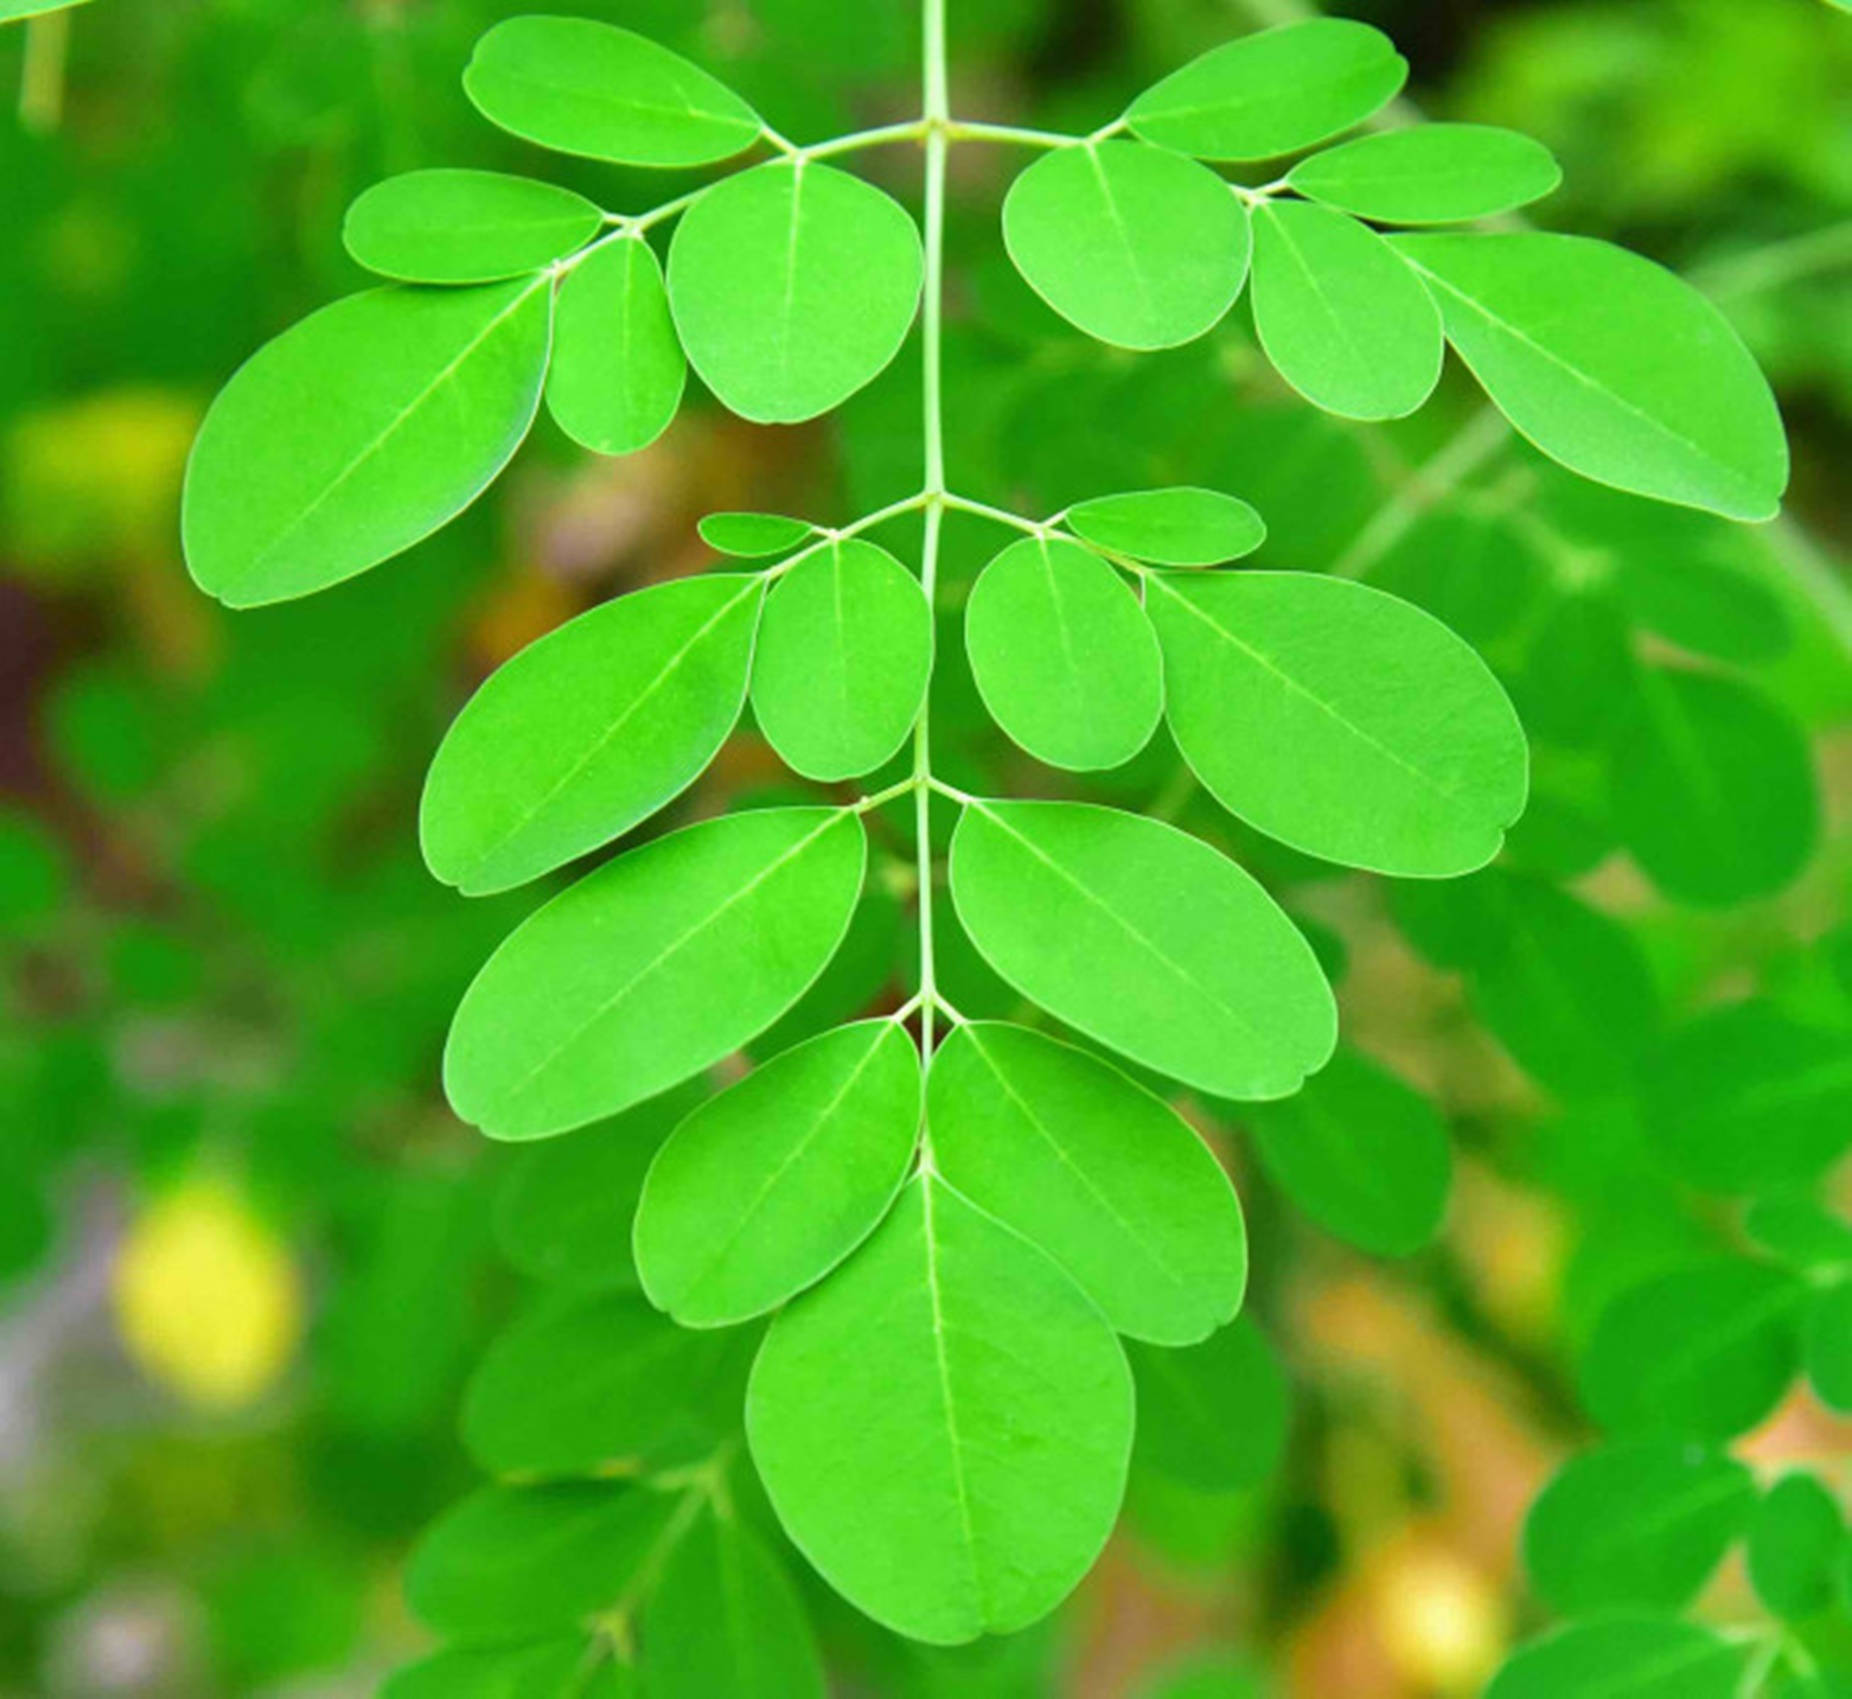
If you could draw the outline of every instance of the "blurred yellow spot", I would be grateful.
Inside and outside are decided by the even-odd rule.
[[[1393,1561],[1384,1562],[1377,1578],[1376,1616],[1381,1643],[1398,1671],[1421,1690],[1444,1693],[1477,1692],[1502,1655],[1506,1635],[1498,1596],[1487,1578],[1450,1550],[1437,1545],[1413,1542],[1397,1547]]]
[[[216,1179],[192,1179],[157,1199],[132,1224],[120,1248],[112,1279],[116,1323],[128,1352],[147,1376],[193,1406],[214,1411],[231,1411],[254,1403],[278,1380],[294,1352],[302,1330],[302,1297],[299,1273],[286,1248],[231,1185]]]

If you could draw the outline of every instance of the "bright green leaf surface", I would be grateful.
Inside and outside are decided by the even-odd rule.
[[[936,1164],[950,1185],[1054,1256],[1121,1333],[1167,1345],[1191,1344],[1231,1320],[1246,1286],[1246,1241],[1239,1203],[1225,1174],[1195,1131],[1162,1100],[1089,1053],[1020,1027],[987,1022],[957,1026],[934,1056],[928,1087],[928,1115]]]
[[[1428,1243],[1441,1224],[1451,1181],[1451,1148],[1447,1129],[1427,1099],[1385,1069],[1352,1050],[1340,1049],[1327,1067],[1292,1098],[1250,1108],[1245,1114],[1266,1172],[1300,1209],[1333,1234],[1376,1255],[1406,1256]]]
[[[622,834],[667,803],[701,775],[732,729],[743,702],[763,587],[758,577],[723,574],[681,579],[615,598],[562,626],[510,659],[479,689],[448,732],[432,764],[421,805],[420,830],[425,859],[437,876],[473,895],[506,889],[537,877]]]
[[[676,1084],[733,1051],[776,1019],[815,979],[840,943],[860,892],[867,843],[858,817],[834,810],[796,808],[744,813],[700,824],[632,851],[583,879],[530,917],[490,959],[468,991],[453,1023],[445,1059],[446,1090],[458,1114],[496,1138],[539,1138],[615,1113]]]
[[[909,1187],[874,1238],[833,1278],[783,1311],[766,1338],[749,1386],[747,1424],[753,1457],[787,1532],[830,1583],[875,1620],[917,1639],[949,1644],[1024,1628],[1050,1611],[1080,1580],[1112,1530],[1123,1488],[1133,1425],[1132,1377],[1108,1324],[1052,1260],[939,1182],[924,1176]]]
[[[1009,546],[988,565],[973,588],[965,612],[965,638],[973,673],[987,709],[1009,736],[1038,760],[1072,770],[1108,769],[1129,760],[1148,742],[1164,708],[1162,663],[1156,639],[1137,598],[1112,567],[1081,545],[1058,538],[1032,537]]]
[[[1756,1509],[1749,1530],[1747,1557],[1750,1576],[1759,1598],[1776,1615],[1798,1622],[1825,1609],[1833,1602],[1836,1567],[1846,1540],[1846,1527],[1838,1499],[1814,1474],[1788,1473],[1773,1486]]]
[[[1100,341],[1140,350],[1173,347],[1200,337],[1222,319],[1238,295],[1247,273],[1251,243],[1247,214],[1226,185],[1206,168],[1180,156],[1136,143],[1110,141],[1046,153],[1015,180],[1003,205],[1003,231],[1008,252],[1025,279],[1054,310]]]
[[[505,130],[556,151],[634,165],[661,167],[696,166],[728,158],[754,144],[763,129],[758,115],[734,93],[690,61],[633,32],[588,19],[532,16],[507,19],[483,35],[464,74],[465,91],[483,115]]]
[[[483,1488],[451,1510],[427,1532],[411,1558],[406,1577],[407,1601],[422,1620],[441,1633],[469,1640],[492,1640],[562,1628],[613,1600],[638,1569],[667,1520],[675,1502],[668,1496],[633,1487],[585,1482],[533,1487]]]
[[[1397,418],[1414,411],[1428,398],[1439,378],[1444,351],[1440,314],[1422,281],[1380,236],[1344,213],[1308,203],[1275,201],[1256,210],[1252,301],[1257,332],[1266,355],[1289,384],[1323,410],[1360,421]]]
[[[670,249],[669,291],[676,324],[696,371],[726,406],[759,423],[795,423],[826,413],[877,376],[895,356],[912,323],[920,296],[923,261],[919,232],[907,212],[881,190],[825,164],[771,164],[738,174],[711,189],[682,217]]]
[[[1560,1614],[1575,1616],[1622,1608],[1681,1610],[1693,1599],[1748,1523],[1757,1496],[1749,1469],[1725,1455],[1684,1441],[1654,1438],[1584,1452],[1563,1465],[1531,1507],[1522,1536],[1525,1562],[1537,1592]]]
[[[1775,1184],[1805,1182],[1829,1167],[1852,1143],[1852,1033],[1797,1023],[1763,1000],[1751,1000],[1709,1009],[1671,1035],[1647,1063],[1641,1098],[1645,1126],[1680,1177],[1707,1189],[1739,1193]]]
[[[679,1541],[665,1565],[642,1619],[643,1694],[653,1699],[825,1699],[824,1672],[804,1606],[783,1569],[757,1537],[737,1521],[705,1512]]]
[[[449,1649],[396,1672],[380,1690],[379,1699],[604,1699],[628,1691],[620,1688],[584,1690],[579,1682],[589,1654],[585,1636],[574,1635],[531,1646]]]
[[[1527,751],[1516,713],[1491,673],[1470,648],[1420,609],[1355,582],[1308,574],[1244,572],[1207,575],[1155,575],[1150,581],[1150,610],[1164,649],[1169,720],[1186,761],[1223,805],[1262,831],[1312,855],[1396,875],[1439,876],[1471,871],[1490,860],[1523,807],[1528,787]]]
[[[656,1098],[607,1123],[528,1147],[517,1154],[497,1195],[494,1221],[498,1245],[510,1262],[527,1277],[585,1291],[636,1288],[638,1277],[631,1249],[632,1225],[649,1164],[669,1133],[699,1094],[685,1089]]]
[[[1755,1200],[1744,1215],[1744,1231],[1756,1244],[1800,1272],[1852,1272],[1852,1224],[1817,1200],[1786,1193]]]
[[[410,282],[460,284],[491,282],[534,271],[576,250],[598,233],[604,220],[600,209],[582,196],[546,182],[493,172],[455,169],[430,169],[401,174],[370,187],[349,207],[343,230],[344,245],[359,264],[382,275]]]
[[[1767,519],[1776,513],[1789,474],[1785,437],[1768,385],[1727,320],[1695,290],[1650,261],[1601,241],[1553,234],[1398,236],[1393,245],[1425,276],[1440,304],[1448,336],[1501,411],[1540,451],[1596,482],[1741,519]]]
[[[1804,1349],[1807,1376],[1819,1398],[1834,1411],[1852,1414],[1852,1279],[1842,1278],[1818,1293],[1810,1303],[1805,1320]]]
[[[1673,898],[1702,906],[1721,906],[1776,892],[1793,880],[1815,845],[1820,809],[1807,737],[1790,716],[1751,688],[1727,678],[1689,671],[1647,667],[1614,734],[1609,773],[1610,806],[1620,840],[1652,881]]]
[[[469,1383],[463,1415],[463,1434],[471,1455],[494,1473],[548,1476],[583,1475],[692,1461],[706,1454],[737,1421],[737,1398],[745,1364],[739,1335],[682,1330],[633,1295],[613,1294],[544,1301],[495,1340]]]
[[[985,959],[1015,988],[1076,1028],[1146,1065],[1220,1096],[1244,1099],[1285,1097],[1328,1060],[1336,1040],[1335,1004],[1311,948],[1257,882],[1211,846],[1160,822],[1100,807],[1075,804],[982,802],[966,809],[954,834],[950,878],[959,917]]]
[[[1474,124],[1432,123],[1361,137],[1300,161],[1287,176],[1287,183],[1299,193],[1352,214],[1392,224],[1425,225],[1470,221],[1509,211],[1549,195],[1561,182],[1561,171],[1548,149],[1530,137],[1507,129]]]
[[[718,552],[742,558],[762,558],[790,551],[810,539],[815,528],[805,521],[781,515],[750,512],[723,512],[706,515],[698,523],[697,529],[703,541]]]
[[[1524,1646],[1499,1670],[1484,1699],[1739,1699],[1738,1683],[1752,1647],[1747,1641],[1726,1641],[1707,1628],[1669,1618],[1627,1616],[1594,1623],[1574,1625]]]
[[[53,11],[67,10],[77,5],[85,4],[88,0],[4,0],[0,5],[0,23],[38,16]]]
[[[686,380],[686,362],[671,319],[660,263],[646,241],[622,240],[602,246],[569,271],[559,289],[553,357],[546,390],[548,409],[563,431],[582,446],[604,455],[632,454],[656,440],[669,426],[679,409]]]
[[[1131,130],[1150,142],[1207,159],[1233,161],[1265,159],[1307,147],[1355,125],[1376,112],[1400,91],[1409,69],[1386,35],[1366,25],[1337,19],[1314,19],[1260,32],[1216,47],[1160,81],[1136,100],[1125,115]]]
[[[636,1258],[648,1297],[686,1327],[723,1326],[765,1312],[819,1279],[853,1250],[880,1221],[905,1177],[920,1125],[922,1089],[918,1052],[908,1032],[890,1020],[872,1020],[836,1029],[780,1055],[696,1111],[671,1136],[650,1170],[636,1224]]]
[[[1252,1322],[1243,1317],[1200,1344],[1179,1351],[1134,1344],[1128,1347],[1136,1373],[1139,1409],[1135,1460],[1140,1470],[1150,1470],[1202,1492],[1225,1493],[1256,1485],[1275,1470],[1284,1451],[1290,1420],[1289,1386],[1273,1346]]]
[[[889,553],[862,538],[828,544],[805,557],[776,586],[767,601],[753,666],[752,701],[759,727],[783,760],[801,776],[832,782],[869,772],[894,754],[913,727],[923,703],[932,666],[933,620],[918,580]]]
[[[299,597],[342,581],[413,545],[467,507],[503,468],[529,430],[538,404],[548,354],[550,291],[540,279],[466,290],[383,289],[352,296],[321,309],[257,351],[228,383],[205,418],[188,466],[182,528],[189,570],[200,587],[232,607],[248,607]]]
[[[1597,1421],[1618,1432],[1659,1429],[1709,1439],[1730,1439],[1757,1424],[1784,1394],[1799,1364],[1798,1321],[1806,1289],[1783,1271],[1738,1258],[1722,1258],[1655,1277],[1621,1294],[1600,1316],[1580,1367],[1584,1399]]]
[[[1267,535],[1259,514],[1247,503],[1218,491],[1186,487],[1127,492],[1082,502],[1068,509],[1064,521],[1079,537],[1105,550],[1142,561],[1173,566],[1208,566],[1243,557],[1259,547]]]

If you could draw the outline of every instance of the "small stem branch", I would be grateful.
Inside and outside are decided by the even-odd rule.
[[[1058,149],[1084,145],[1093,138],[1089,138],[1025,127],[976,121],[947,119],[944,123],[944,131],[951,140],[985,142],[1048,149]]]
[[[797,149],[796,155],[811,160],[825,159],[889,144],[925,139],[929,125],[923,119],[872,128]]]
[[[937,502],[946,509],[966,513],[1004,525],[1034,536],[1047,536],[1054,528],[1054,522],[1037,521],[991,505],[945,491],[939,491]]]

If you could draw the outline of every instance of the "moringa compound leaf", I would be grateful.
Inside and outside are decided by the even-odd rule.
[[[1335,19],[1312,19],[1262,31],[1216,47],[1169,75],[1136,99],[1124,116],[1129,129],[1148,142],[1201,158],[1222,161],[1255,161],[1300,150],[1362,122],[1395,97],[1406,79],[1408,66],[1387,36],[1365,24]]]
[[[1429,123],[1360,137],[1303,159],[1287,174],[1286,183],[1299,194],[1356,216],[1393,224],[1422,225],[1464,222],[1502,214],[1545,197],[1560,184],[1562,172],[1547,147],[1526,135],[1498,127],[1461,123]]]
[[[1191,487],[1177,487],[1130,492],[1082,501],[1067,510],[1062,521],[1085,541],[1101,549],[1148,563],[1188,567],[1215,565],[1250,554],[1264,542],[1267,530],[1259,515],[1248,503],[1218,491]]]
[[[950,878],[958,916],[986,961],[1014,988],[1072,1026],[1143,1064],[1217,1095],[1241,1099],[1286,1097],[1329,1059],[1337,1037],[1334,1000],[1311,948],[1268,894],[1241,868],[1209,845],[1161,822],[1103,807],[1070,803],[973,801],[964,811],[953,837]]]
[[[1789,470],[1782,424],[1766,381],[1730,324],[1714,306],[1672,273],[1626,250],[1592,239],[1545,233],[1396,236],[1391,243],[1423,276],[1439,303],[1449,339],[1511,424],[1543,453],[1595,482],[1742,520],[1763,520],[1777,513]]]
[[[753,1371],[747,1402],[747,1432],[755,1463],[787,1533],[829,1582],[875,1621],[916,1639],[945,1645],[1024,1628],[1050,1611],[1079,1581],[1107,1540],[1122,1496],[1133,1423],[1131,1375],[1109,1324],[1052,1260],[929,1173],[911,1182],[881,1228],[842,1270],[784,1310],[772,1325]]]
[[[303,596],[350,578],[420,541],[467,507],[501,471],[527,434],[539,402],[550,340],[550,287],[542,278],[460,290],[382,289],[348,297],[316,312],[257,351],[214,400],[194,445],[184,488],[182,527],[188,568],[201,588],[231,607],[252,607]]]
[[[753,664],[752,701],[759,727],[783,760],[802,776],[827,783],[867,773],[894,755],[913,728],[925,700],[933,656],[932,616],[919,581],[886,551],[862,538],[830,542],[806,554],[778,583],[767,600]]]
[[[654,1160],[634,1228],[637,1262],[648,1298],[685,1327],[725,1326],[771,1310],[828,1273],[873,1231],[900,1189],[917,1142],[923,1101],[919,1056],[912,1038],[896,1022],[880,1019],[844,1026],[784,1052],[700,1108],[678,1127]]]
[[[1189,343],[1215,326],[1233,305],[1247,274],[1251,243],[1247,214],[1226,184],[1203,166],[1170,152],[1133,142],[1106,141],[1050,151],[1021,173],[1012,185],[1003,207],[1003,231],[1008,253],[1027,282],[1056,312],[1099,341],[1142,351]]]
[[[1438,382],[1445,350],[1440,315],[1423,282],[1379,235],[1344,213],[1308,202],[1267,202],[1256,210],[1252,306],[1261,347],[1286,382],[1321,409],[1348,418],[1371,421],[1403,417],[1420,407]]]
[[[762,121],[750,106],[700,67],[639,34],[591,19],[529,16],[505,19],[480,38],[464,77],[465,92],[481,113],[502,129],[555,151],[625,164],[655,167],[690,167],[724,160],[750,147],[763,133]]]
[[[488,171],[429,168],[392,177],[369,188],[348,208],[342,237],[350,255],[365,268],[400,281],[436,284],[491,283],[541,269],[589,242],[603,226],[603,211],[582,196],[546,182]]]
[[[568,437],[594,452],[612,456],[634,453],[657,439],[675,419],[686,383],[686,362],[672,322],[660,265],[648,243],[639,238],[604,243],[572,267],[561,284],[557,301],[554,350],[546,390],[547,408]]]
[[[447,733],[430,769],[420,809],[420,834],[426,862],[439,878],[475,896],[527,882],[625,833],[674,798],[703,772],[733,728],[743,703],[764,585],[756,576],[724,574],[685,578],[624,595],[577,617],[515,655],[477,691]]]
[[[1193,1344],[1234,1318],[1246,1286],[1247,1252],[1240,1206],[1229,1180],[1201,1138],[1167,1103],[1089,1053],[1018,1026],[984,1021],[956,1027],[932,1058],[927,1103],[933,1160],[951,1186],[1054,1257],[1121,1333],[1165,1345]]]
[[[710,1066],[760,1032],[801,996],[837,950],[861,892],[866,836],[853,812],[790,807],[738,814],[692,826],[630,852],[591,874],[537,911],[505,941],[471,984],[452,1026],[445,1058],[445,1086],[456,1113],[497,1139],[546,1137],[626,1109]]]
[[[874,379],[895,357],[913,321],[922,290],[923,260],[919,231],[905,209],[880,190],[829,165],[771,163],[737,174],[706,192],[682,217],[670,248],[668,286],[675,322],[694,369],[729,409],[754,423],[794,423],[825,414]]]
[[[756,1535],[731,1516],[709,1509],[701,1512],[671,1550],[641,1619],[643,1689],[651,1699],[825,1699],[825,1672],[805,1608],[784,1569]]]
[[[1557,1611],[1570,1617],[1626,1608],[1681,1610],[1690,1603],[1748,1525],[1756,1503],[1755,1479],[1748,1468],[1723,1453],[1688,1441],[1655,1437],[1601,1447],[1569,1459],[1545,1487],[1528,1512],[1523,1535],[1524,1559],[1536,1591]]]
[[[815,527],[805,521],[777,514],[750,512],[721,512],[707,515],[698,522],[697,529],[702,540],[716,552],[742,558],[762,558],[785,553],[810,540],[815,534]]]
[[[1021,539],[1000,553],[981,573],[966,605],[965,638],[975,680],[987,710],[1013,741],[1041,761],[1070,770],[1106,769],[1126,762],[1147,743],[1163,711],[1163,673],[1157,641],[1136,596],[1102,558],[1066,539],[1038,536]]]
[[[1430,616],[1408,603],[1354,582],[1309,573],[1152,574],[1148,604],[1165,656],[1168,719],[1185,759],[1217,800],[1256,828],[1310,855],[1401,876],[1445,876],[1474,870],[1492,859],[1527,800],[1528,760],[1522,729],[1502,687],[1472,649]]]
[[[1339,1048],[1328,1066],[1295,1095],[1275,1103],[1250,1105],[1243,1113],[1268,1176],[1310,1217],[1332,1234],[1376,1255],[1405,1256],[1427,1245],[1441,1225],[1451,1182],[1451,1149],[1447,1129],[1428,1099],[1386,1069],[1350,1049]]]

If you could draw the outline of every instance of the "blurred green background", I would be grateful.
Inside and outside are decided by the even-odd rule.
[[[640,457],[595,464],[545,424],[492,496],[412,555],[307,604],[231,616],[192,590],[177,553],[177,497],[190,436],[210,395],[265,336],[363,280],[338,243],[345,203],[381,175],[435,163],[546,169],[472,114],[457,79],[477,33],[521,8],[504,0],[101,0],[0,34],[0,1033],[0,1696],[359,1696],[428,1642],[397,1596],[409,1542],[475,1478],[453,1434],[463,1378],[524,1287],[496,1207],[507,1164],[443,1109],[435,1062],[461,987],[529,899],[460,901],[422,871],[414,823],[421,769],[467,690],[497,661],[594,599],[699,566],[698,515],[756,503],[840,519],[916,487],[915,377],[905,361],[826,428],[756,430],[700,404]],[[1617,924],[1563,969],[1568,1015],[1462,974],[1444,939],[1476,898],[1399,893],[1233,838],[1338,964],[1348,1033],[1436,1101],[1455,1135],[1455,1192],[1441,1238],[1401,1263],[1364,1258],[1294,1216],[1252,1161],[1234,1118],[1202,1111],[1240,1179],[1254,1237],[1255,1309],[1288,1364],[1295,1414],[1283,1457],[1248,1489],[1210,1494],[1140,1476],[1122,1535],[1082,1594],[1045,1629],[960,1655],[911,1652],[806,1585],[846,1694],[1383,1696],[1475,1692],[1506,1646],[1542,1621],[1514,1557],[1524,1505],[1586,1426],[1573,1404],[1573,1352],[1606,1294],[1727,1230],[1631,1128],[1630,1067],[1658,1019],[1750,987],[1825,1031],[1851,1031],[1852,591],[1841,574],[1852,460],[1852,18],[1820,0],[1377,0],[1332,8],[1385,27],[1414,63],[1409,97],[1430,115],[1510,124],[1549,143],[1567,175],[1539,222],[1621,240],[1686,274],[1724,307],[1777,383],[1797,459],[1789,515],[1754,534],[1587,492],[1486,432],[1463,385],[1401,426],[1342,428],[1267,386],[1242,321],[1176,355],[1113,356],[1063,331],[1006,269],[994,221],[1013,158],[974,148],[956,156],[949,402],[955,484],[1029,506],[1185,475],[1244,495],[1264,512],[1277,564],[1365,567],[1487,648],[1538,739],[1538,801],[1501,874],[1552,934],[1559,886]],[[1678,649],[1751,679],[1809,739],[1823,809],[1800,862],[1744,900],[1685,901],[1616,853],[1594,758],[1627,661]],[[1222,37],[1297,14],[1287,0],[952,0],[960,115],[1093,127],[1154,76]],[[711,66],[800,142],[912,112],[915,16],[907,0],[554,0],[658,36]],[[997,784],[1046,785],[983,732],[969,684],[949,665],[941,688],[952,759]],[[1847,1430],[1799,1391],[1745,1448],[1763,1462],[1845,1455]],[[1103,784],[1229,840],[1157,748]],[[744,736],[691,799],[698,812],[784,782],[769,752]],[[556,176],[629,210],[677,191],[619,169],[562,161]],[[841,999],[879,1000],[899,911],[890,895]],[[1746,1610],[1741,1576],[1725,1572],[1703,1605],[1720,1622]],[[891,149],[869,167],[910,197],[918,159]],[[982,562],[984,540],[951,528],[954,585]],[[1495,504],[1497,541],[1480,534],[1454,483]]]

